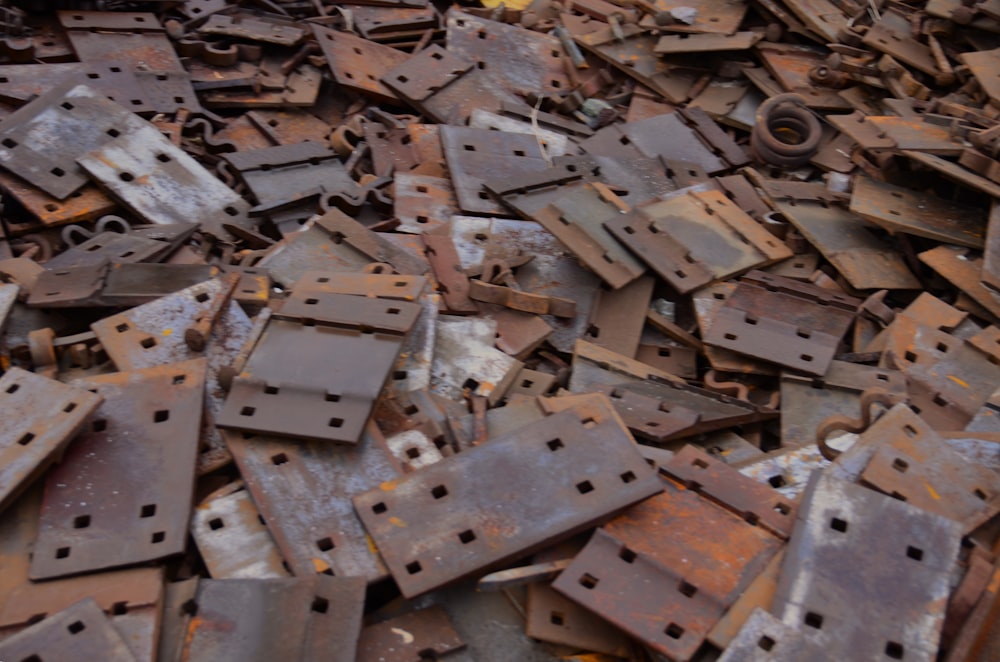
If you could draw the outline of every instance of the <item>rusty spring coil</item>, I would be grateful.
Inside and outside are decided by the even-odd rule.
[[[822,132],[819,122],[806,105],[805,99],[796,94],[782,94],[768,99],[756,111],[756,121],[751,136],[751,148],[758,159],[775,166],[796,167],[806,164],[818,150]]]

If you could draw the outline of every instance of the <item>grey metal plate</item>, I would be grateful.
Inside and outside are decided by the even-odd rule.
[[[219,180],[192,157],[169,141],[152,125],[144,123],[120,131],[116,138],[77,158],[77,163],[134,213],[149,223],[168,224],[198,222],[204,232],[220,238],[230,237],[225,225],[250,226],[247,213],[251,205]]]
[[[962,533],[958,524],[887,496],[816,472],[810,482],[799,509],[798,520],[783,565],[775,599],[775,613],[788,625],[809,630],[834,659],[882,660],[888,651],[896,651],[897,659],[930,661],[936,659],[952,573],[957,560]]]
[[[355,507],[405,597],[423,593],[499,563],[530,553],[542,546],[583,529],[629,505],[659,492],[662,486],[608,406],[582,405],[552,416],[355,497]]]
[[[32,579],[56,577],[155,560],[184,551],[193,496],[194,474],[206,372],[204,358],[180,363],[78,380],[74,385],[95,390],[104,398],[89,431],[72,445],[61,463],[48,476],[39,532],[31,566]]]
[[[262,578],[277,578],[289,576],[289,572],[282,567],[282,557],[264,522],[246,490],[239,490],[208,499],[195,507],[191,522],[191,533],[211,577],[217,579]]]
[[[88,416],[94,412],[102,400],[100,396],[12,366],[0,379],[0,408],[3,412],[0,422],[0,512],[4,509],[23,489],[42,474],[82,429]]]
[[[292,572],[298,576],[328,571],[336,576],[360,577],[371,583],[385,578],[388,573],[378,554],[369,544],[364,530],[352,506],[351,497],[397,477],[399,471],[370,428],[355,447],[341,447],[322,442],[294,441],[271,436],[251,435],[227,431],[223,433],[253,499],[264,518]]]
[[[75,159],[91,151],[130,129],[141,127],[146,123],[131,112],[107,98],[104,94],[85,85],[71,83],[56,88],[37,98],[5,119],[0,134],[0,164],[54,197],[64,199],[88,182],[86,172],[75,163]]]

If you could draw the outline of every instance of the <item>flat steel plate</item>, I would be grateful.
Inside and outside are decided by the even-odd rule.
[[[133,212],[148,223],[158,224],[199,223],[203,231],[221,239],[231,237],[225,226],[247,226],[251,223],[247,214],[250,204],[218,179],[187,153],[169,141],[152,124],[144,123],[120,131],[118,136],[95,149],[78,157],[77,162],[90,175]]]
[[[82,430],[88,417],[94,412],[102,401],[101,397],[84,389],[71,386],[12,366],[0,379],[0,409],[5,413],[0,420],[0,513],[26,487],[58,459],[71,440]]]
[[[124,107],[108,99],[104,94],[85,85],[69,83],[56,88],[37,98],[6,118],[0,134],[0,164],[57,199],[62,200],[89,182],[85,172],[75,160],[130,129],[143,126],[145,122]]]
[[[321,575],[314,575],[303,578],[206,580],[199,582],[196,598],[197,614],[189,621],[180,658],[182,662],[245,662],[327,660],[331,662],[354,662],[361,627],[364,599],[364,582],[355,578],[334,578]]]
[[[250,435],[227,431],[223,433],[251,495],[291,571],[298,577],[326,571],[338,577],[361,577],[369,583],[384,579],[388,573],[377,552],[371,546],[352,505],[351,498],[384,482],[397,478],[399,471],[388,452],[370,428],[355,447],[335,446],[325,442],[294,441],[272,436]]]
[[[62,463],[48,474],[39,534],[31,566],[32,579],[51,578],[150,561],[181,553],[185,548],[193,495],[194,475],[206,372],[204,358],[180,363],[83,379],[72,382],[78,387],[94,389],[104,400],[91,423],[91,430],[69,448]]]
[[[46,660],[90,659],[111,662],[132,662],[135,658],[117,630],[112,626],[109,620],[93,600],[86,599],[11,637],[0,642],[0,659],[27,662]]]
[[[556,580],[552,587],[567,597],[598,614],[659,653],[681,662],[691,658],[724,612],[762,570],[781,547],[780,539],[689,491],[668,486],[665,492],[632,508],[596,531],[588,544]]]
[[[403,594],[409,598],[520,556],[593,525],[598,521],[663,489],[608,405],[585,404],[549,417],[355,497],[355,507]]]
[[[280,553],[262,518],[246,490],[236,490],[231,493],[219,495],[202,502],[194,510],[191,522],[191,533],[210,576],[215,579],[265,578],[287,577],[289,573],[282,565],[283,561]]]
[[[940,634],[962,535],[958,524],[882,494],[815,471],[801,503],[797,523],[786,554],[775,599],[774,612],[785,624],[811,632],[832,659],[884,659],[887,650],[897,659],[936,660]]]

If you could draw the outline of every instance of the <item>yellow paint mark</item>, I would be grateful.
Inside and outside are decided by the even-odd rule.
[[[388,521],[393,525],[404,529],[407,525],[404,521],[397,517],[393,516],[394,517],[390,517]]]
[[[391,480],[389,481],[385,481],[380,484],[380,489],[384,491],[390,492],[395,490],[398,485],[398,480]]]
[[[948,378],[960,386],[964,388],[968,389],[969,387],[968,383],[953,375],[948,375]]]
[[[166,336],[170,336],[172,333],[172,329],[168,328],[163,330],[162,335],[166,337]]]
[[[330,568],[329,564],[325,560],[318,558],[313,557],[312,561],[317,574],[322,573]]]
[[[940,500],[940,496],[933,488],[930,484],[926,483],[925,482],[925,486],[928,491],[932,497],[936,500]]]
[[[378,555],[378,550],[371,536],[366,533],[365,538],[369,551],[374,555]]]

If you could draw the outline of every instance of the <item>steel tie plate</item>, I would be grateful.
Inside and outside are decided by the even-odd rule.
[[[84,427],[88,417],[95,411],[103,400],[101,396],[12,366],[0,379],[0,408],[5,413],[0,419],[0,512],[12,503],[18,494],[58,459],[71,441]]]
[[[61,464],[48,474],[39,534],[30,569],[32,579],[46,579],[151,561],[184,552],[193,497],[194,476],[206,374],[206,360],[198,359],[162,366],[81,379],[72,383],[76,386],[95,390],[104,400],[91,421],[91,430],[72,444]]]
[[[131,662],[135,659],[119,632],[111,624],[107,617],[92,599],[86,599],[5,640],[0,643],[0,659],[21,661],[87,659],[111,662]]]
[[[663,486],[639,454],[633,442],[606,403],[581,405],[552,416],[381,486],[354,498],[355,507],[403,594],[410,598],[511,559],[515,559],[588,527],[619,510],[659,492]]]

